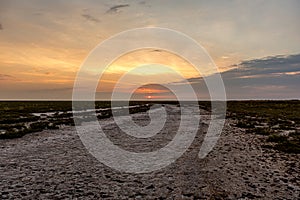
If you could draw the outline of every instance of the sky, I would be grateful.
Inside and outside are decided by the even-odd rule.
[[[300,99],[300,34],[300,0],[275,0],[271,1],[255,0],[251,1],[233,0],[224,1],[214,0],[210,1],[194,0],[154,0],[150,1],[136,0],[82,0],[29,0],[25,1],[17,0],[0,0],[0,99],[71,99],[74,82],[80,67],[93,49],[100,43],[121,32],[135,28],[150,27],[159,27],[173,29],[189,36],[204,48],[215,63],[223,79],[228,99]],[[201,99],[209,99],[203,76],[198,74],[193,65],[184,58],[171,52],[159,50],[154,48],[135,51],[122,55],[112,62],[99,81],[96,94],[98,99],[109,99],[112,92],[120,78],[127,73],[128,77],[124,83],[118,86],[120,92],[126,93],[133,87],[141,87],[135,91],[136,98],[155,99],[173,98],[173,94],[164,86],[173,86],[182,91],[187,79]],[[175,73],[180,73],[182,77],[178,77]],[[113,47],[120,48],[120,44]]]

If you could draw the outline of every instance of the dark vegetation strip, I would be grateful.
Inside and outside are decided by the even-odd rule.
[[[231,101],[227,102],[227,112],[226,117],[233,119],[237,121],[236,125],[237,127],[246,129],[246,133],[264,135],[263,147],[268,148],[272,148],[283,152],[292,153],[300,153],[300,100],[292,100],[272,101],[264,100],[266,101],[259,100],[261,101]],[[211,102],[200,102],[199,107],[210,111],[211,107]]]
[[[246,129],[246,133],[253,134],[259,134],[264,136],[263,147],[270,148],[289,153],[300,153],[300,100],[290,100],[288,101],[228,101],[226,117],[236,120],[235,126]],[[10,101],[4,102],[0,102],[0,139],[21,137],[26,134],[41,131],[47,129],[57,129],[63,125],[73,126],[74,122],[72,113],[68,113],[72,108],[72,102],[68,101]],[[147,104],[152,105],[153,103],[170,104],[178,104],[178,102],[172,101],[157,101],[153,102],[147,101],[132,101],[129,105],[145,105],[139,107],[131,108],[129,113],[143,112],[147,111],[151,106],[144,106]],[[97,112],[97,119],[107,118],[112,116],[111,109]],[[95,103],[95,109],[104,108],[108,108],[111,106],[110,101],[99,101]],[[198,107],[210,111],[211,109],[211,101],[200,101]],[[31,113],[42,113],[46,112],[56,112],[53,116],[48,117],[42,116],[35,116]],[[88,116],[81,121],[87,121],[91,120]],[[120,106],[124,105],[124,102],[119,102]]]
[[[74,126],[73,114],[71,113],[72,109],[72,102],[68,101],[10,101],[4,102],[3,100],[0,104],[0,139],[8,139],[21,137],[29,133],[38,132],[44,130],[58,129],[62,126]],[[131,114],[139,112],[144,112],[150,109],[151,102],[137,101],[133,101],[128,105],[139,105],[139,107],[135,107],[128,109]],[[99,119],[108,118],[112,116],[112,111],[110,109],[103,111],[97,111],[97,118]],[[109,101],[96,101],[94,109],[106,108],[110,108],[111,104]],[[52,112],[55,114],[48,116],[46,115],[36,116],[32,113],[46,113],[48,112]],[[117,102],[115,106],[124,106],[124,102]],[[89,121],[92,119],[87,116],[81,121]]]

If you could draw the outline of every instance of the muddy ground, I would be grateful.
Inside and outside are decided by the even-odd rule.
[[[210,117],[202,110],[202,122],[196,137],[188,150],[175,162],[160,170],[144,174],[137,174],[123,173],[112,169],[97,161],[86,149],[77,135],[74,127],[66,127],[60,130],[46,130],[41,132],[29,134],[21,138],[14,139],[0,140],[0,199],[145,199],[290,199],[300,199],[300,154],[288,154],[269,149],[261,148],[261,136],[253,134],[247,134],[244,130],[233,126],[235,121],[227,119],[223,132],[212,152],[205,159],[199,159],[198,154]],[[170,141],[176,133],[180,117],[179,108],[171,105],[167,107],[169,114],[167,122],[163,130],[153,138],[137,140],[127,136],[119,130],[111,118],[101,120],[102,127],[107,135],[114,143],[127,150],[138,152],[151,151],[162,147]],[[147,124],[149,119],[147,113],[136,113],[133,118],[139,124]]]

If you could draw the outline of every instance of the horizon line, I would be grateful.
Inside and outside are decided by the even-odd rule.
[[[0,99],[0,102],[11,101],[71,101],[69,102],[76,101],[112,101],[112,100],[106,99],[85,100],[84,99],[80,100],[64,99]],[[299,101],[300,99],[300,98],[295,98],[277,99],[269,99],[265,98],[257,99],[259,98],[254,99],[254,98],[252,99],[227,99],[224,101]],[[134,99],[129,101],[147,101],[149,102],[158,101],[179,101],[175,99]],[[223,101],[225,100],[220,100],[202,99],[197,100],[200,101]],[[121,99],[119,100],[113,100],[114,101],[128,101],[128,100]],[[186,99],[188,100],[183,100],[186,101],[195,101],[192,99]]]

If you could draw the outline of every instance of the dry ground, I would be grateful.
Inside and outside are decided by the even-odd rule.
[[[61,130],[45,131],[26,135],[22,138],[7,140],[0,140],[0,199],[132,199],[300,199],[300,155],[282,153],[269,149],[262,149],[260,136],[245,133],[243,129],[237,128],[231,125],[235,121],[227,120],[222,135],[214,149],[205,159],[198,159],[198,153],[207,127],[202,124],[194,141],[187,152],[174,163],[163,169],[147,174],[129,174],[116,171],[102,164],[89,154],[78,137],[74,128],[68,127]],[[149,151],[163,146],[171,140],[178,126],[179,118],[179,112],[177,106],[167,106],[169,110],[169,116],[166,126],[158,135],[151,139],[136,140],[121,133],[119,129],[113,124],[112,119],[107,119],[100,121],[108,137],[116,144],[127,150],[142,151]],[[145,113],[134,114],[134,119],[139,123],[144,124],[148,123],[148,117]],[[208,123],[209,116],[203,114],[201,123]]]

